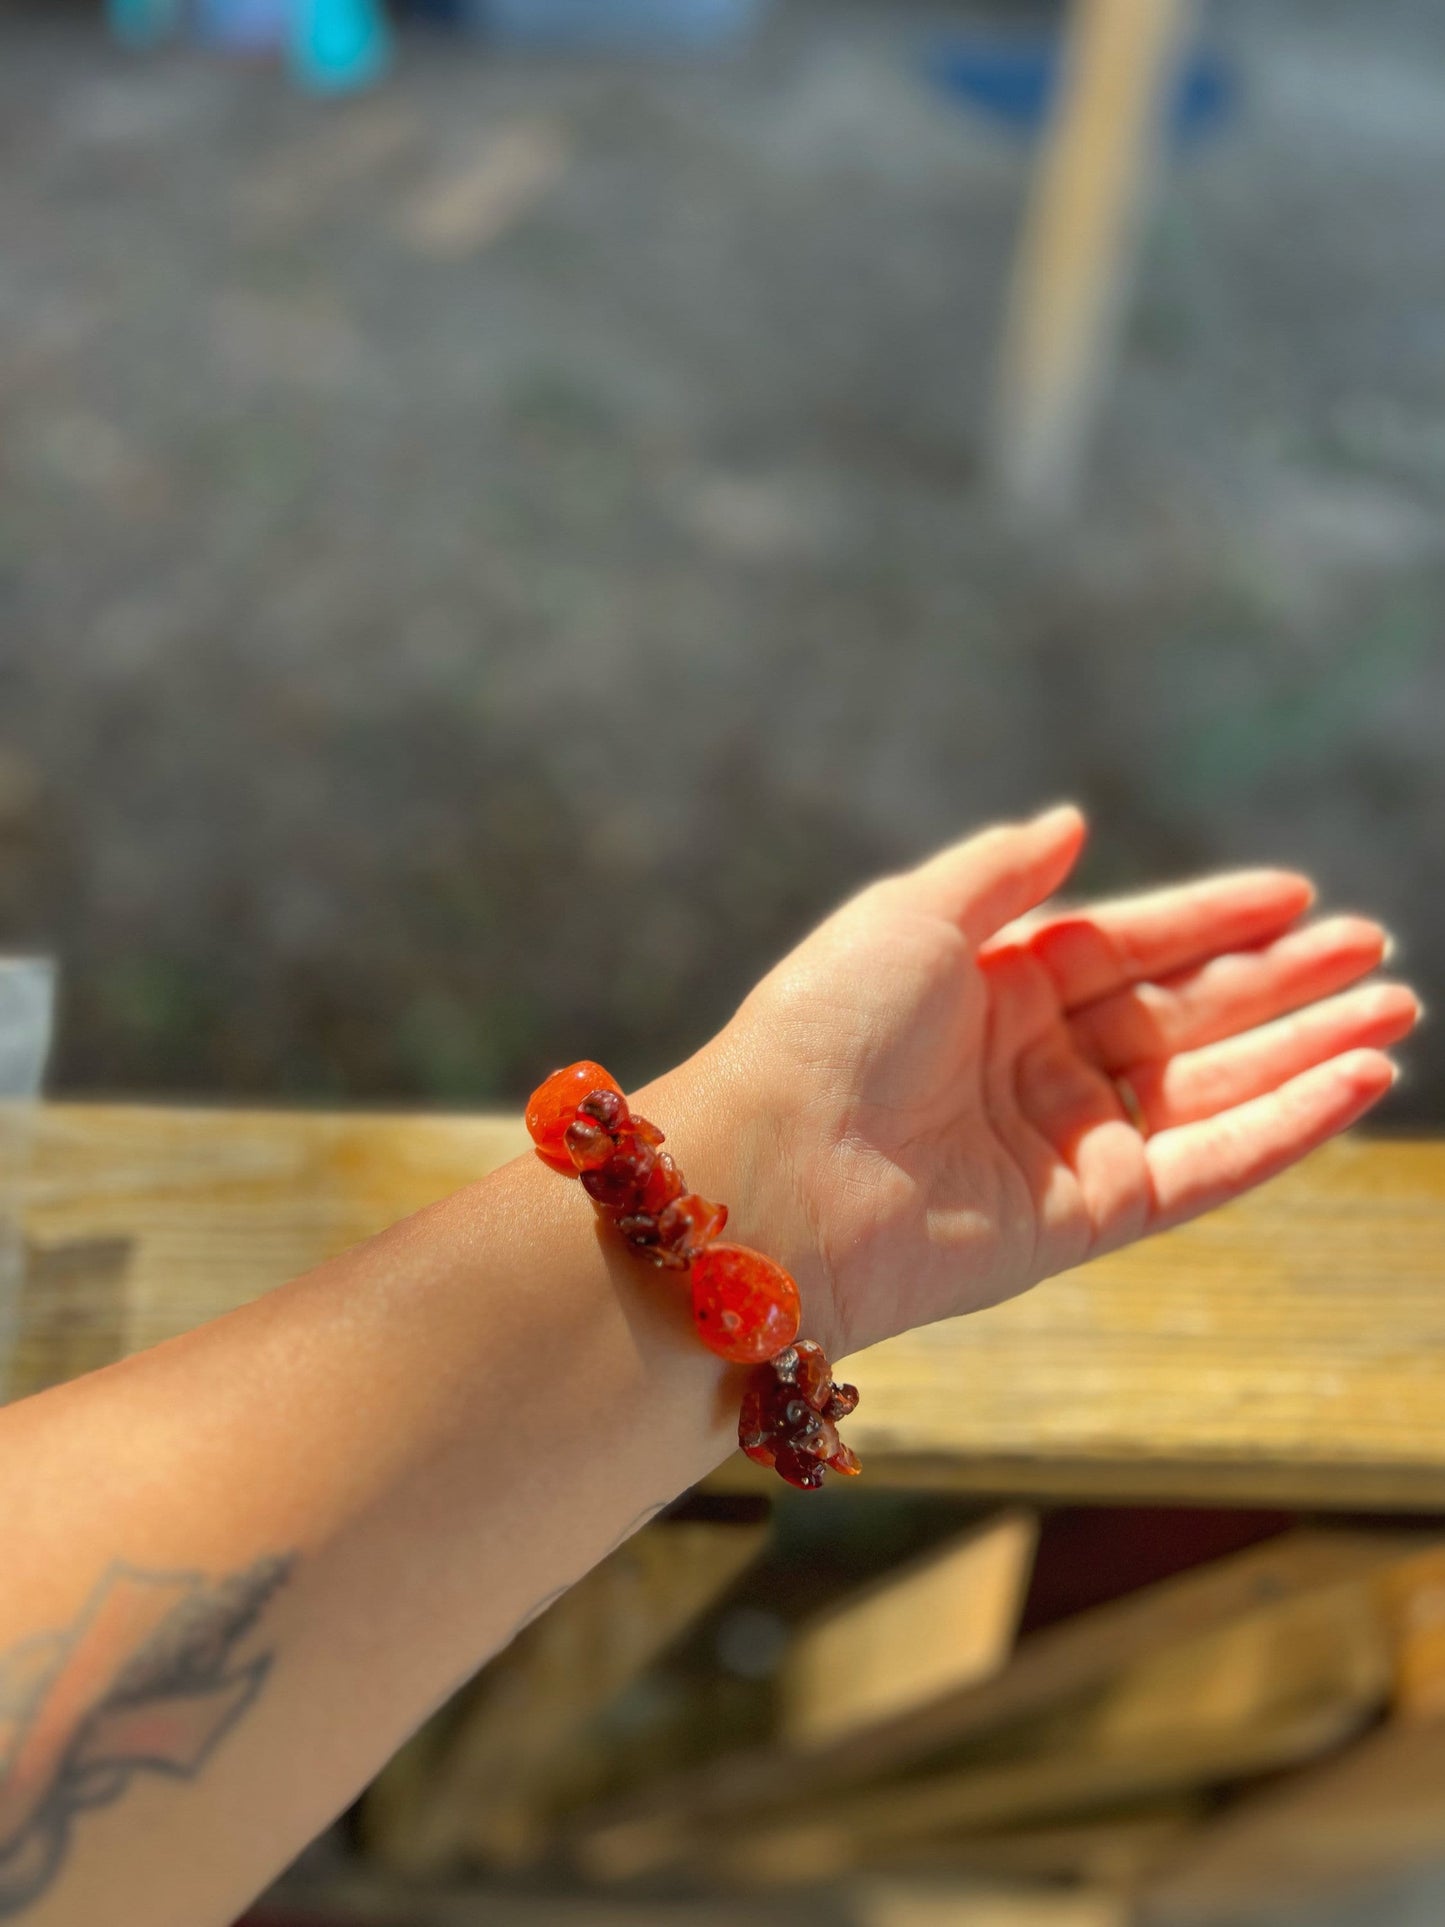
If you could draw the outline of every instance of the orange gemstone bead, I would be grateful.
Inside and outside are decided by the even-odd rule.
[[[792,1343],[800,1327],[801,1309],[796,1283],[786,1271],[762,1254],[737,1245],[714,1243],[695,1253],[691,1268],[693,1318],[701,1341],[716,1354],[735,1363],[761,1363]]]
[[[552,1074],[533,1092],[526,1109],[525,1123],[538,1154],[549,1166],[568,1175],[575,1175],[575,1168],[566,1146],[566,1131],[577,1117],[579,1104],[594,1090],[606,1090],[622,1096],[620,1087],[608,1072],[595,1062],[582,1060]],[[622,1116],[626,1115],[625,1101]]]

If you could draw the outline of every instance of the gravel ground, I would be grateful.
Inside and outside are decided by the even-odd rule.
[[[1445,710],[1445,252],[1438,246],[1445,112],[1445,17],[1425,3],[1232,5],[1216,21],[1241,89],[1233,123],[1172,173],[1152,228],[1128,342],[1077,520],[1055,532],[1020,530],[998,512],[979,462],[992,342],[1029,158],[1019,141],[961,113],[922,77],[937,33],[980,18],[968,10],[794,4],[744,59],[703,66],[579,65],[487,57],[443,38],[408,40],[395,82],[366,100],[320,108],[263,71],[184,52],[133,60],[108,49],[86,9],[12,9],[0,82],[0,381],[4,434],[0,546],[0,940],[52,944],[67,977],[57,1086],[266,1097],[515,1102],[543,1064],[594,1051],[634,1081],[699,1040],[778,950],[852,883],[995,813],[1074,793],[1098,818],[1089,882],[1109,888],[1205,864],[1280,858],[1312,865],[1330,902],[1383,910],[1428,992],[1445,952],[1440,722]],[[1426,1030],[1393,1115],[1437,1122],[1445,1112],[1445,1041]]]

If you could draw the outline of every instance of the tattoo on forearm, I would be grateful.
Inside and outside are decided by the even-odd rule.
[[[106,1571],[73,1626],[36,1635],[0,1657],[0,1919],[15,1916],[48,1887],[64,1865],[76,1815],[119,1800],[135,1773],[146,1770],[182,1779],[194,1778],[218,1742],[258,1697],[273,1661],[269,1651],[238,1659],[235,1654],[294,1565],[290,1557],[277,1555],[218,1581],[198,1572],[144,1571],[117,1561]]]

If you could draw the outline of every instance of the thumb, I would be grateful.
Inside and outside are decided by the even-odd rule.
[[[1087,835],[1085,817],[1075,805],[1065,804],[1048,810],[1027,823],[993,827],[948,848],[914,870],[909,878],[937,912],[958,924],[976,948],[1006,924],[1040,905],[1063,883],[1075,865]]]

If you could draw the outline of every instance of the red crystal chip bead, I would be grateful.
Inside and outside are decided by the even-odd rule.
[[[823,1483],[825,1467],[845,1476],[854,1476],[862,1469],[855,1453],[837,1437],[836,1422],[857,1407],[857,1388],[833,1382],[831,1366],[821,1348],[813,1341],[801,1340],[785,1349],[750,1375],[740,1410],[739,1443],[744,1453],[756,1463],[774,1468],[789,1484],[812,1490]]]

